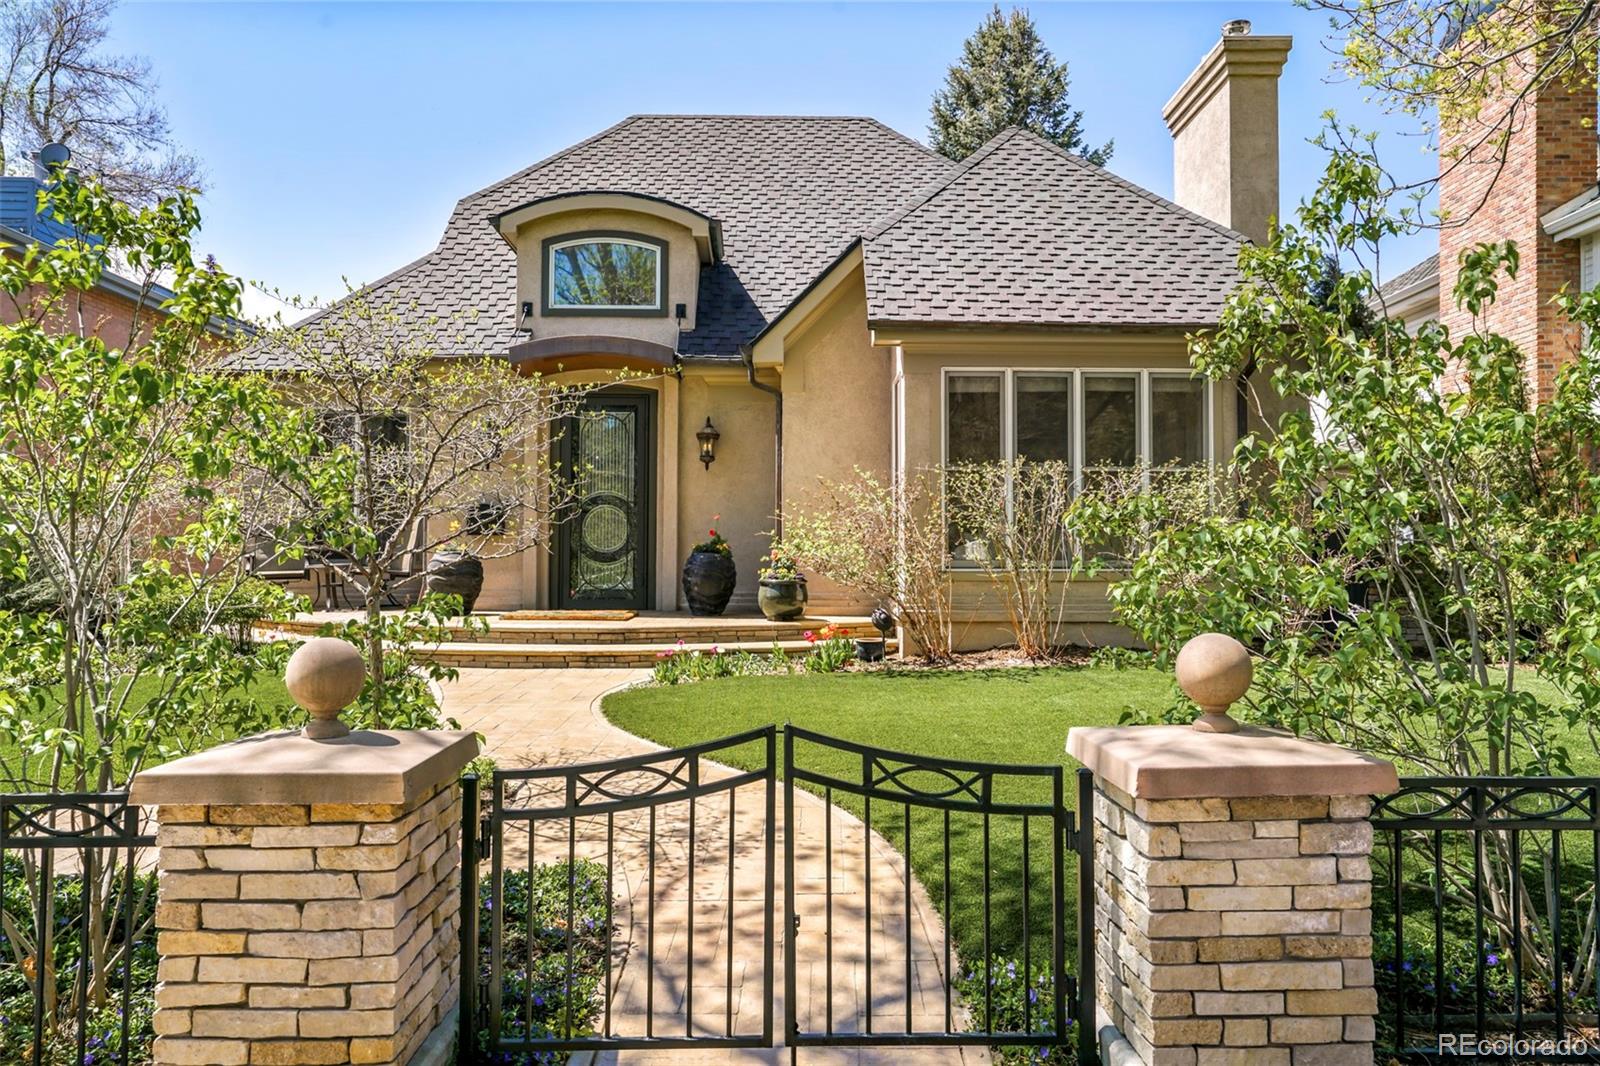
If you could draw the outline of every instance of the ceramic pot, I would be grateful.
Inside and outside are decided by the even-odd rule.
[[[808,599],[807,587],[803,575],[790,579],[760,578],[758,585],[758,605],[767,619],[775,621],[793,620],[802,616]]]
[[[685,562],[682,573],[682,589],[691,614],[698,616],[715,616],[723,613],[733,593],[736,581],[736,570],[732,555],[716,552],[693,551]]]
[[[874,663],[883,661],[885,654],[885,641],[877,639],[857,639],[855,642],[856,656],[859,661],[866,663]]]
[[[426,591],[431,594],[445,594],[459,596],[462,601],[462,615],[468,615],[472,613],[483,586],[484,576],[482,561],[470,553],[447,549],[435,553],[429,561],[426,578]]]

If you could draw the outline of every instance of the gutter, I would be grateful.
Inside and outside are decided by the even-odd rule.
[[[773,514],[775,523],[774,530],[775,539],[781,543],[783,534],[783,445],[784,441],[783,424],[783,396],[781,388],[765,384],[757,380],[752,344],[742,344],[739,350],[751,386],[772,396],[774,401],[774,449],[775,453]]]

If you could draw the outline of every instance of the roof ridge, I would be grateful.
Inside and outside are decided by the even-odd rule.
[[[1158,205],[1196,221],[1223,235],[1242,242],[1250,242],[1250,238],[1242,233],[1215,221],[1154,192],[1110,170],[1068,150],[1025,128],[1012,127],[1027,138],[1057,153],[1080,168],[1102,177]]]
[[[910,215],[933,200],[963,176],[979,165],[1018,133],[1025,132],[1018,126],[1013,125],[1007,127],[958,163],[953,164],[952,168],[945,176],[916,193],[906,205],[861,234],[864,240],[873,240],[882,236]]]

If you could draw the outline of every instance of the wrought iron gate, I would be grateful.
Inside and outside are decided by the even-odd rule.
[[[480,811],[477,779],[464,786],[460,1062],[544,1052],[774,1046],[778,728],[766,727],[716,741],[627,759],[494,773]],[[1062,767],[997,765],[933,759],[872,748],[791,727],[783,731],[784,895],[784,1033],[787,1046],[1021,1045],[1049,1048],[1077,1043],[1080,1062],[1094,1062],[1092,835],[1066,807]],[[946,914],[983,915],[959,954],[941,929],[926,885]],[[1078,779],[1079,811],[1093,809],[1086,774]],[[1021,922],[993,922],[997,899]],[[995,852],[995,839],[1021,843]]]

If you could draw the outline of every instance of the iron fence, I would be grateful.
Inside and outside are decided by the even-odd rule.
[[[153,873],[140,873],[138,849],[154,844],[154,837],[143,834],[139,807],[129,805],[126,792],[0,795],[0,1062],[84,1066],[124,1066],[149,1059],[149,996],[156,979],[156,953],[152,935],[156,885]]]
[[[1380,1000],[1376,1027],[1381,1061],[1600,1062],[1596,887],[1600,882],[1600,778],[1423,777],[1402,779],[1400,791],[1378,799],[1374,809],[1373,893],[1375,978]]]

